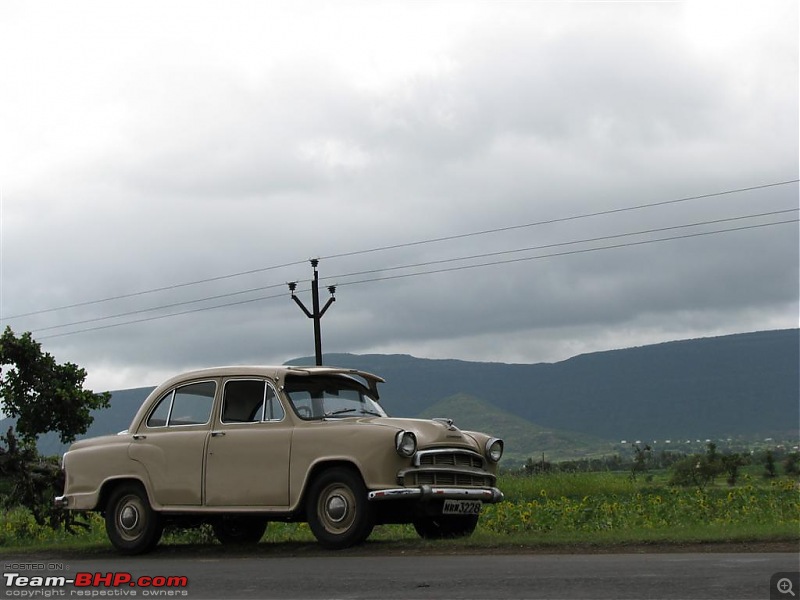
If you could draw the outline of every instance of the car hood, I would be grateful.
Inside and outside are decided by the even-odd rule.
[[[358,424],[366,426],[378,426],[391,428],[397,431],[403,430],[413,432],[417,438],[418,448],[423,449],[430,447],[454,446],[468,448],[480,452],[481,450],[477,440],[468,432],[461,431],[454,425],[452,420],[446,419],[421,419],[386,417],[366,417],[357,419]]]

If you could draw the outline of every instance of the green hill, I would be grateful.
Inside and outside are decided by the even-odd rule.
[[[505,465],[511,462],[522,464],[530,457],[539,457],[544,453],[549,461],[581,458],[612,453],[612,445],[609,441],[583,434],[540,426],[494,406],[483,400],[464,394],[460,394],[441,400],[418,415],[423,418],[447,417],[453,420],[456,426],[463,430],[482,431],[503,439],[505,444]]]
[[[581,355],[558,363],[522,364],[482,363],[454,360],[428,360],[405,355],[373,355],[325,354],[326,364],[363,369],[382,375],[387,381],[382,387],[382,401],[392,415],[409,416],[419,414],[440,399],[463,393],[478,397],[501,409],[545,427],[574,431],[614,440],[629,439],[703,438],[749,436],[797,438],[800,427],[800,330],[792,329],[697,339]],[[309,365],[314,361],[304,357],[296,362]]]

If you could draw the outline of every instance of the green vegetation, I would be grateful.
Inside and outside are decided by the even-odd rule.
[[[57,528],[62,525],[69,531],[77,524],[71,514],[55,509],[52,498],[63,490],[62,476],[57,459],[41,457],[38,453],[36,445],[38,436],[51,432],[56,433],[62,443],[68,443],[87,431],[93,420],[92,411],[107,408],[111,397],[109,393],[97,394],[82,388],[87,372],[73,363],[58,364],[51,354],[42,351],[41,345],[33,340],[30,331],[17,337],[8,326],[0,337],[0,404],[4,412],[15,419],[16,434],[11,426],[0,439],[0,477],[4,480],[0,490],[0,505],[6,509],[24,506],[29,510],[37,525]]]
[[[653,532],[663,539],[702,539],[707,535],[722,533],[733,538],[744,533],[768,538],[776,534],[796,539],[800,538],[800,495],[794,480],[787,478],[772,480],[766,483],[746,476],[746,484],[732,488],[686,488],[639,482],[622,474],[561,474],[542,475],[528,480],[519,477],[506,480],[507,502],[485,508],[481,526],[492,532],[510,535],[556,534],[577,539],[584,536],[591,540],[597,534],[615,533],[617,537],[633,541],[650,538]]]
[[[800,541],[800,492],[795,478],[783,476],[768,478],[743,472],[737,486],[709,484],[702,488],[668,485],[669,472],[652,473],[649,482],[625,472],[577,473],[557,472],[536,476],[503,475],[498,483],[507,496],[505,502],[485,507],[477,531],[471,538],[449,542],[428,542],[419,539],[411,526],[379,526],[370,538],[371,542],[384,542],[408,549],[426,549],[452,547],[490,547],[519,548],[539,546],[601,546],[611,544],[768,541]],[[0,551],[43,550],[61,549],[66,550],[103,551],[110,548],[100,515],[92,515],[87,530],[71,535],[37,524],[27,509],[18,508],[4,513],[0,526]],[[261,544],[297,544],[317,547],[307,524],[272,523]],[[161,545],[216,545],[209,527],[196,529],[170,531],[165,536]]]

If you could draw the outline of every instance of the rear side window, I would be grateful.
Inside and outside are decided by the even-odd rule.
[[[205,381],[191,384],[177,388],[163,396],[151,414],[147,422],[148,427],[178,426],[203,424],[208,423],[213,405],[216,388],[216,383],[212,381]]]
[[[222,414],[222,423],[251,423],[265,421],[278,421],[283,419],[284,411],[274,392],[273,387],[263,380],[231,380],[225,383]]]

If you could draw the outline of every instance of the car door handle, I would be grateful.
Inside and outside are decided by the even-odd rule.
[[[224,436],[226,432],[222,431],[212,431],[211,434],[212,437]]]
[[[144,435],[139,434],[135,434],[132,436],[134,440],[137,440],[146,439],[146,436]]]

